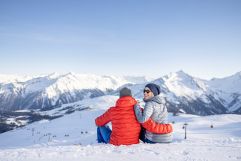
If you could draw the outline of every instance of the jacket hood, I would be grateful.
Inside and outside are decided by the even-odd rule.
[[[116,106],[121,107],[125,107],[134,106],[137,102],[133,97],[129,96],[125,96],[120,98],[116,101]]]

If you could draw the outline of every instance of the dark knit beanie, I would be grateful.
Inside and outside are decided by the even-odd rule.
[[[151,90],[154,95],[155,96],[160,94],[160,86],[153,83],[150,83],[145,86],[146,87],[147,87]]]
[[[120,97],[127,96],[132,96],[131,90],[125,87],[121,89],[120,92]]]

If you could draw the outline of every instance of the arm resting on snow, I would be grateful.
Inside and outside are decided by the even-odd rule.
[[[111,118],[110,120],[110,114],[111,108],[109,109],[103,114],[95,119],[95,122],[97,126],[103,126],[109,122],[110,122]]]
[[[151,119],[149,119],[149,120],[143,123],[142,124],[143,127],[150,132],[160,134],[164,134],[171,133],[173,130],[173,128],[171,124],[163,124],[157,123]]]

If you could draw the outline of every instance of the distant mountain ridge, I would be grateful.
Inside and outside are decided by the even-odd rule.
[[[117,95],[120,87],[127,86],[131,89],[134,96],[140,100],[143,96],[143,87],[149,82],[153,82],[161,86],[162,95],[166,97],[169,111],[183,110],[187,113],[200,115],[204,115],[228,113],[234,113],[241,114],[241,71],[231,76],[220,79],[205,80],[191,76],[183,71],[179,71],[177,72],[169,74],[152,81],[146,77],[134,77],[128,76],[124,77],[106,76],[100,76],[88,74],[74,74],[76,73],[58,74],[54,73],[46,76],[30,77],[17,77],[11,76],[9,79],[8,76],[0,75],[0,110],[5,111],[11,111],[25,109],[33,109],[54,108],[63,104],[74,102],[88,98],[98,97],[107,94],[112,94]]]
[[[190,76],[190,75],[182,71],[178,71],[164,76],[153,81],[152,82],[157,84],[161,86],[162,95],[166,98],[169,111],[176,112],[179,110],[185,111],[187,113],[199,115],[206,115],[217,114],[232,113],[241,114],[241,76],[240,72],[235,74],[231,76],[220,79],[205,80]],[[145,84],[141,85],[131,85],[129,86],[135,94],[135,97],[141,98],[143,95],[142,90],[139,88],[143,89]]]
[[[88,74],[81,74],[69,73],[61,75],[54,73],[46,76],[28,77],[20,77],[14,76],[0,75],[0,110],[5,111],[11,111],[25,109],[31,109],[50,108],[56,106],[81,100],[85,98],[90,98],[94,97],[101,96],[125,84],[139,83],[143,83],[149,80],[145,77],[130,77],[100,76]]]

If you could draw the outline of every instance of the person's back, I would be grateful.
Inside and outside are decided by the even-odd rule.
[[[124,144],[124,145],[135,144],[139,143],[140,124],[137,120],[135,116],[134,110],[133,108],[136,103],[135,99],[129,96],[127,96],[119,99],[116,103],[116,107],[113,108],[111,116],[112,126],[112,133],[110,143],[117,145]]]
[[[139,143],[139,134],[141,129],[140,124],[137,120],[135,116],[134,110],[134,106],[137,102],[134,98],[128,95],[119,95],[121,96],[116,102],[116,106],[111,108],[102,115],[97,118],[96,121],[96,125],[99,126],[103,126],[109,122],[113,123],[112,124],[112,130],[109,143],[116,145],[126,145],[135,144]]]

